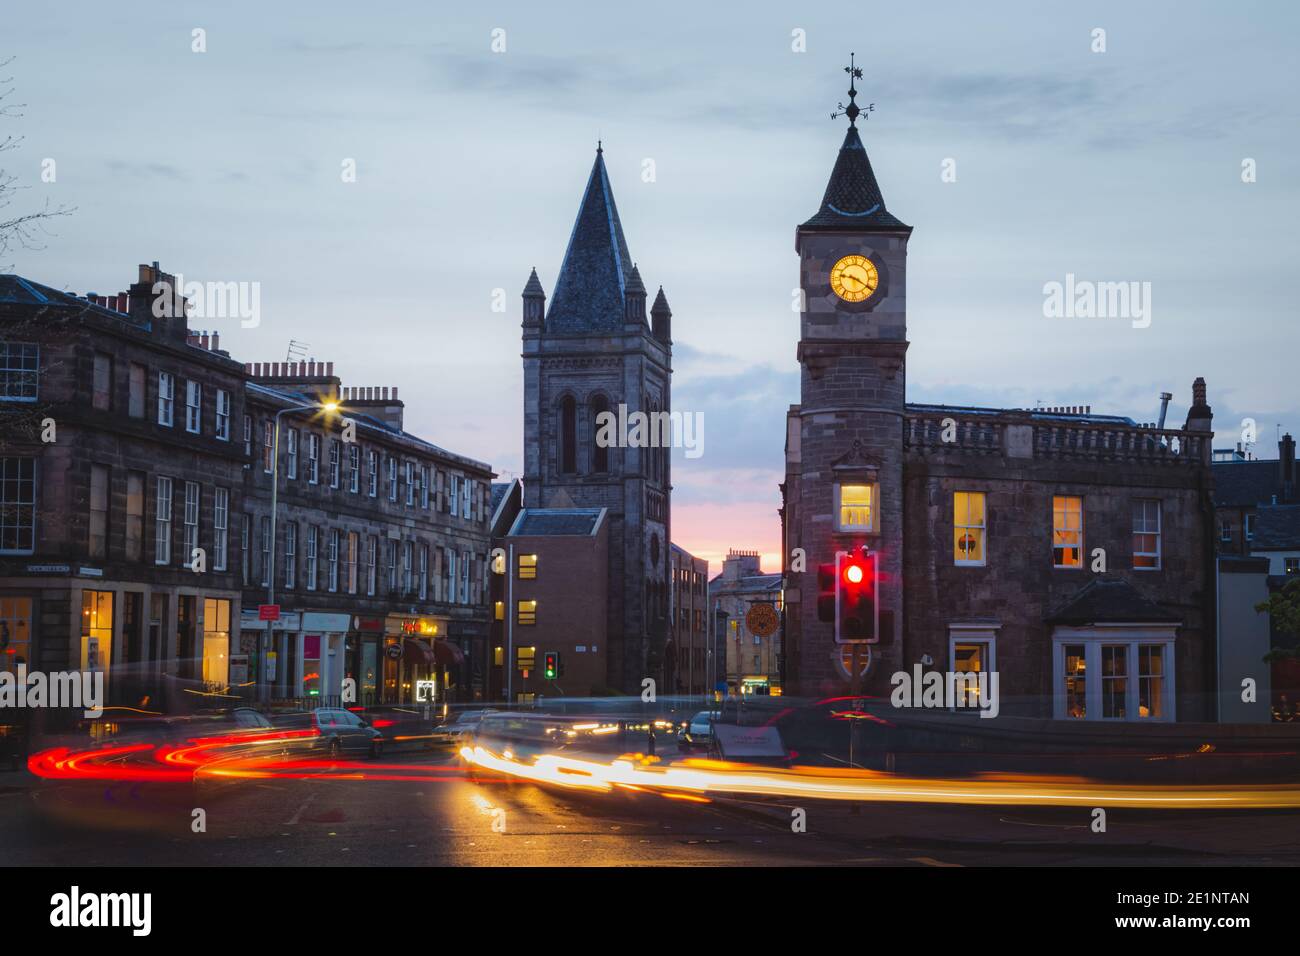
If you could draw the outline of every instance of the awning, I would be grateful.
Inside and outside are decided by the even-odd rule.
[[[435,665],[436,660],[434,651],[427,643],[410,638],[403,638],[403,655],[410,664],[417,666],[431,667]]]
[[[435,640],[433,644],[433,654],[438,664],[445,666],[457,666],[463,664],[465,659],[463,651],[458,646],[442,640]]]

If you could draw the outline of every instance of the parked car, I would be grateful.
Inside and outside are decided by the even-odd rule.
[[[695,714],[685,726],[678,732],[677,741],[679,748],[684,750],[709,749],[713,747],[715,739],[713,728],[714,716],[712,712],[706,711]]]
[[[383,754],[383,735],[364,719],[346,709],[320,708],[309,712],[282,715],[274,721],[276,729],[291,730],[314,729],[316,734],[291,741],[288,750],[326,751],[332,759],[348,753],[363,753],[375,758]]]
[[[486,716],[499,712],[492,709],[463,710],[449,723],[436,729],[435,734],[435,741],[457,750],[473,736]]]

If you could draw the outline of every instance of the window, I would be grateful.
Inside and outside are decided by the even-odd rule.
[[[535,625],[537,617],[537,608],[538,602],[535,600],[519,600],[517,606],[517,623],[520,625]]]
[[[337,439],[331,439],[329,454],[329,467],[330,487],[337,490],[340,486],[340,466],[341,468],[339,443]]]
[[[414,545],[412,541],[406,540],[403,544],[403,585],[402,590],[404,594],[410,594],[413,590],[413,555]]]
[[[297,428],[291,428],[287,430],[286,441],[287,458],[286,465],[288,479],[296,480],[298,476],[298,444],[299,434]]]
[[[609,471],[609,448],[599,440],[601,433],[597,423],[601,415],[609,411],[609,401],[604,395],[596,395],[592,401],[592,466],[592,471],[598,473],[604,473]]]
[[[457,603],[456,590],[456,583],[457,579],[456,570],[457,553],[453,550],[447,548],[445,565],[447,574],[446,581],[445,599],[447,603]]]
[[[1126,715],[1127,677],[1127,653],[1128,649],[1126,645],[1102,645],[1101,650],[1101,661],[1102,717],[1109,719],[1124,719]]]
[[[421,508],[428,510],[430,501],[429,496],[429,467],[421,464],[419,478]]]
[[[249,415],[243,415],[243,437],[245,454],[250,460],[252,453],[252,417]]]
[[[460,568],[461,574],[460,603],[467,604],[470,600],[470,580],[471,558],[470,552],[463,551],[461,557],[461,563]]]
[[[315,592],[317,584],[318,558],[318,529],[314,526],[309,526],[307,537],[306,578],[306,590]]]
[[[143,535],[145,476],[143,472],[131,471],[127,477],[126,513],[125,530],[125,552],[127,560],[138,561],[143,558]]]
[[[500,621],[504,621],[504,610],[505,606],[504,602],[499,600],[494,602],[494,619]],[[497,650],[499,655],[500,649],[499,647]],[[498,660],[497,665],[499,666],[500,662]]]
[[[423,544],[420,546],[419,559],[419,583],[418,587],[419,599],[423,601],[427,599],[428,586],[428,560],[429,552],[428,545]]]
[[[1161,719],[1164,715],[1165,683],[1163,645],[1138,645],[1138,718]]]
[[[1058,568],[1083,568],[1082,556],[1083,543],[1082,534],[1082,498],[1071,496],[1053,496],[1053,556],[1054,566]]]
[[[349,491],[354,494],[359,491],[360,471],[360,450],[358,445],[352,442],[349,446]]]
[[[396,592],[398,586],[397,575],[397,541],[389,538],[387,552],[387,587],[390,593]]]
[[[389,456],[387,460],[388,474],[388,496],[390,501],[395,502],[398,500],[398,475],[397,462],[396,458]]]
[[[145,417],[146,387],[147,371],[144,365],[136,363],[131,363],[129,368],[128,385],[128,417],[140,419]]]
[[[218,389],[216,393],[215,420],[215,435],[218,440],[228,441],[230,436],[230,424],[231,402],[229,391]]]
[[[959,492],[954,492],[954,564],[980,567],[986,563],[985,546],[986,519],[985,514],[985,494],[981,492]]]
[[[269,516],[261,516],[260,521],[261,553],[261,584],[264,588],[269,586],[271,573],[272,537],[270,520]]]
[[[170,428],[173,422],[174,379],[170,373],[158,372],[157,423]]]
[[[329,533],[327,558],[328,562],[328,591],[333,593],[338,591],[339,579],[339,555],[340,533],[338,529],[331,529]]]
[[[374,450],[369,450],[367,454],[368,496],[373,498],[377,497],[378,489],[378,453]]]
[[[449,493],[447,507],[448,514],[456,515],[458,509],[459,489],[459,476],[452,474],[449,478]]]
[[[287,522],[285,529],[285,548],[284,587],[288,589],[294,589],[296,579],[297,523]]]
[[[367,559],[367,594],[371,596],[375,595],[377,587],[377,539],[373,536],[368,536]]]
[[[1245,533],[1245,537],[1247,541],[1252,541],[1254,537],[1256,514],[1247,514],[1244,521]]]
[[[1233,536],[1231,522],[1225,518],[1219,520],[1220,541],[1224,543],[1231,543]]]
[[[1284,574],[1288,576],[1300,572],[1300,557],[1284,557]]]
[[[251,583],[251,516],[245,512],[241,517],[240,539],[241,559],[241,584],[246,587]]]
[[[307,437],[308,449],[307,477],[310,484],[317,484],[319,480],[320,436],[314,433],[309,433]]]
[[[413,506],[415,501],[415,464],[410,461],[406,461],[406,497],[405,502],[407,507]]]
[[[358,583],[358,570],[357,565],[358,559],[359,535],[355,532],[349,532],[347,539],[346,572],[347,580],[347,589],[349,594],[356,594]]]
[[[198,548],[199,529],[200,487],[198,483],[186,481],[185,490],[183,537],[183,551],[181,558],[181,565],[190,565],[193,560],[194,551]]]
[[[213,524],[214,532],[214,571],[227,571],[228,551],[229,490],[225,488],[214,488],[214,520]]]
[[[272,419],[268,419],[263,422],[263,465],[264,473],[271,474],[273,470],[274,460],[274,425]]]
[[[577,472],[576,453],[576,400],[571,396],[567,396],[561,401],[559,426],[560,442],[560,451],[558,463],[560,474],[573,474]]]
[[[35,459],[28,457],[7,457],[0,460],[0,553],[31,553],[34,549],[35,497]]]
[[[472,514],[471,504],[475,483],[467,478],[462,481],[462,493],[461,516],[467,519],[471,518]]]
[[[93,358],[92,393],[92,407],[101,410],[109,410],[111,406],[112,376],[112,359],[110,355],[100,352],[95,352]]]
[[[856,531],[875,532],[875,508],[876,484],[835,484],[835,497],[836,531]]]
[[[108,528],[109,488],[110,471],[106,465],[92,465],[90,472],[88,540],[88,557],[101,559],[106,557]]]
[[[1159,569],[1161,565],[1161,505],[1159,500],[1151,499],[1138,499],[1133,502],[1133,568],[1138,569]]]
[[[537,575],[538,555],[534,554],[526,555],[522,554],[518,556],[518,577],[521,579],[534,579]]]
[[[161,565],[169,564],[171,555],[171,526],[172,482],[169,477],[159,476],[156,480],[155,563]]]
[[[39,371],[39,346],[34,343],[0,342],[0,401],[33,401],[37,400]]]
[[[990,674],[994,669],[994,643],[991,638],[986,640],[974,640],[963,637],[950,637],[950,652],[953,672],[957,674],[974,674],[977,681],[980,674]],[[954,702],[961,707],[977,707],[981,704],[978,685],[972,686],[969,681],[964,679],[955,685],[958,692],[963,695],[963,700]]]
[[[31,664],[32,606],[32,599],[28,597],[0,597],[0,635],[8,641],[4,652],[0,654],[0,672],[13,673],[19,664]]]
[[[202,390],[201,383],[187,379],[186,384],[186,432],[197,434],[201,432],[201,418]]]
[[[1070,644],[1063,647],[1064,665],[1065,715],[1072,719],[1086,719],[1087,715],[1086,650],[1084,645]]]

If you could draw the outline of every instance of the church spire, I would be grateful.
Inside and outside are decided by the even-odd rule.
[[[850,65],[844,68],[850,77],[848,106],[841,102],[831,117],[848,116],[850,124],[829,180],[818,212],[799,228],[806,230],[838,230],[899,232],[912,229],[886,210],[882,194],[856,124],[857,117],[874,111],[874,103],[860,108],[856,103],[856,79],[862,78],[862,69],[855,67],[852,53]]]
[[[597,152],[549,305],[545,324],[548,331],[579,334],[604,331],[617,332],[623,324],[625,293],[632,263],[606,171],[602,145],[598,144]]]

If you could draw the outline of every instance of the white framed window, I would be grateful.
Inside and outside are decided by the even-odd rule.
[[[360,473],[360,450],[358,444],[352,443],[349,446],[349,492],[354,494],[359,491]]]
[[[1076,496],[1053,496],[1053,531],[1052,535],[1053,563],[1054,568],[1079,569],[1083,567],[1083,498]]]
[[[976,674],[976,683],[982,674],[991,692],[992,684],[989,678],[996,670],[996,640],[997,628],[989,625],[973,625],[951,624],[949,628],[949,670],[956,674]],[[978,685],[972,688],[969,681],[964,681],[956,687],[965,697],[962,708],[981,707]]]
[[[294,588],[296,580],[297,523],[293,522],[287,522],[285,528],[285,541],[284,586],[287,591]]]
[[[1229,520],[1225,518],[1220,518],[1219,523],[1220,541],[1224,543],[1230,543],[1233,537],[1231,524]]]
[[[229,441],[230,431],[231,398],[229,392],[218,388],[216,392],[215,421],[215,435],[218,440]]]
[[[243,586],[251,585],[251,515],[244,512],[241,516],[240,537],[241,561],[241,582]]]
[[[1153,570],[1161,568],[1161,502],[1157,499],[1135,499],[1132,504],[1133,526],[1133,569]]]
[[[369,535],[367,543],[367,595],[371,596],[375,595],[377,587],[377,563],[378,559],[377,538]]]
[[[1244,527],[1245,537],[1247,541],[1252,541],[1255,534],[1255,525],[1256,515],[1252,513],[1245,514]]]
[[[338,591],[339,579],[339,556],[340,534],[339,529],[331,529],[329,533],[327,557],[328,561],[328,591],[334,593]]]
[[[252,453],[252,437],[253,433],[252,422],[252,417],[247,414],[243,416],[243,437],[245,454],[250,460]]]
[[[472,480],[465,478],[462,483],[461,517],[467,519],[471,518],[472,510],[471,506],[473,491],[475,484]]]
[[[0,401],[23,402],[33,402],[37,400],[39,379],[39,345],[35,343],[13,342],[0,342]]]
[[[288,428],[286,435],[286,464],[287,478],[293,480],[298,478],[298,458],[299,434],[297,428]]]
[[[1147,722],[1175,721],[1175,624],[1147,625],[1098,625],[1087,627],[1056,627],[1053,633],[1054,717],[1060,719]]]
[[[460,481],[459,476],[454,474],[449,476],[449,489],[447,505],[447,513],[454,515],[458,512],[459,502],[459,493]]]
[[[356,595],[358,584],[358,561],[359,535],[355,532],[349,532],[347,537],[346,568],[347,590],[349,594]]]
[[[447,586],[445,594],[446,602],[452,604],[457,603],[457,553],[451,549],[447,549],[445,561]]]
[[[876,521],[877,511],[878,485],[871,483],[835,483],[834,488],[834,500],[835,530],[874,533],[878,530]]]
[[[213,517],[214,539],[214,571],[227,571],[228,553],[229,493],[229,489],[219,487],[214,489]]]
[[[317,484],[319,480],[320,442],[320,436],[315,433],[309,433],[307,437],[307,477],[309,484]]]
[[[201,432],[202,388],[201,383],[191,380],[186,380],[186,432],[197,434]]]
[[[171,531],[172,485],[171,477],[158,476],[156,480],[155,521],[155,564],[165,565],[170,563],[171,553]]]
[[[331,439],[329,454],[329,471],[330,487],[337,490],[340,486],[340,471],[341,467],[339,443],[337,439]]]
[[[274,462],[274,424],[272,419],[268,419],[263,422],[263,468],[265,474],[272,474]]]
[[[29,554],[34,551],[36,508],[35,458],[30,457],[4,457],[0,462],[0,553],[13,554]]]
[[[464,604],[468,604],[470,600],[470,573],[471,561],[470,552],[464,550],[461,554],[460,573],[461,571],[460,597],[460,603]]]
[[[413,506],[415,501],[415,466],[414,462],[408,460],[405,464],[406,476],[405,474],[406,490],[405,503],[407,507]]]
[[[429,479],[429,467],[425,465],[421,465],[420,470],[420,496],[421,508],[428,510],[430,502],[429,488],[430,484]]]
[[[318,558],[318,545],[319,541],[318,528],[313,525],[308,527],[307,538],[306,569],[306,590],[315,592],[317,584]]]
[[[111,475],[109,467],[104,465],[92,464],[90,475],[88,554],[92,558],[103,559],[107,553],[109,506]]]
[[[403,542],[403,572],[402,589],[404,594],[409,594],[414,590],[413,583],[413,559],[414,543],[409,539]]]
[[[269,516],[261,516],[260,521],[261,555],[262,559],[260,583],[262,587],[267,587],[270,582],[271,570],[272,538],[271,525]]]
[[[390,593],[396,591],[398,586],[397,571],[397,541],[389,538],[387,552],[387,586]]]
[[[174,380],[170,373],[159,371],[158,376],[157,424],[169,427],[173,425]]]
[[[199,483],[187,481],[185,485],[183,540],[183,552],[181,556],[181,565],[187,565],[191,563],[194,550],[198,547],[199,530],[200,488]]]
[[[954,495],[954,542],[953,546],[954,564],[960,566],[984,566],[986,562],[986,498],[983,492],[956,491]]]
[[[378,491],[378,452],[372,449],[367,451],[368,496],[372,498],[377,497]]]
[[[388,472],[388,496],[390,501],[395,502],[398,500],[398,471],[396,458],[389,456],[387,460]]]
[[[419,600],[426,600],[428,591],[428,560],[429,550],[427,544],[421,544],[419,555]]]

